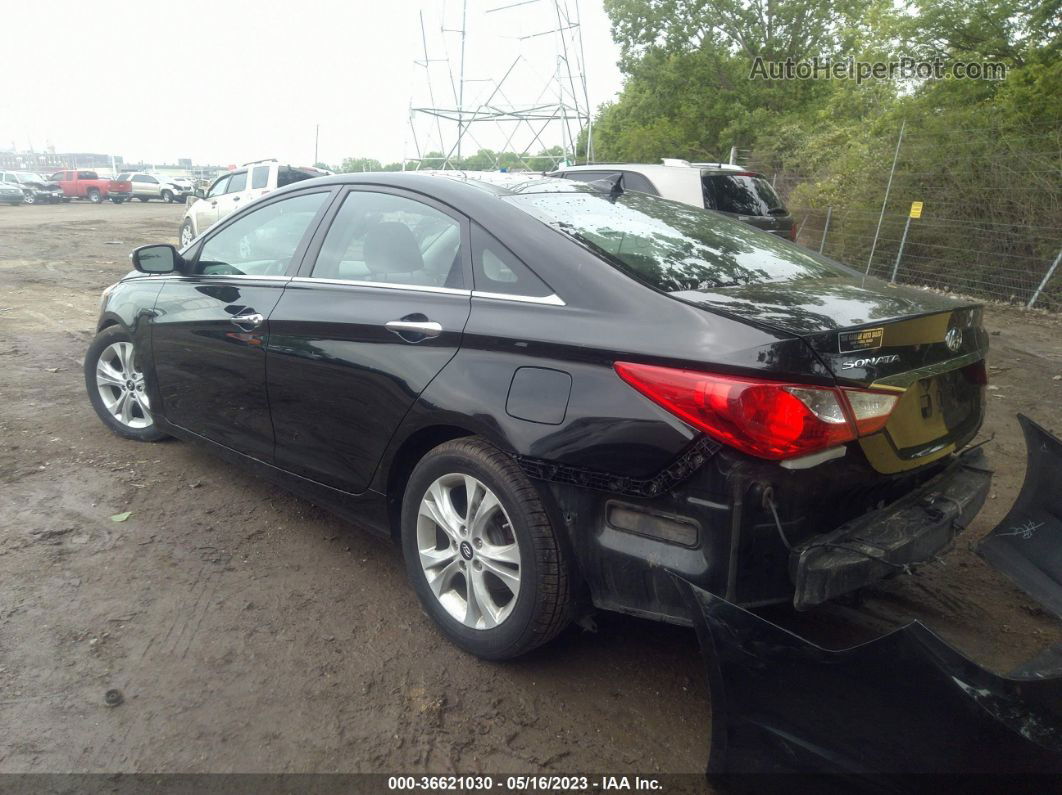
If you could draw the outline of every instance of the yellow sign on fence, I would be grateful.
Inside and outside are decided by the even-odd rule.
[[[911,205],[909,216],[911,218],[916,219],[920,218],[922,212],[923,206],[923,202],[919,201],[914,201]]]

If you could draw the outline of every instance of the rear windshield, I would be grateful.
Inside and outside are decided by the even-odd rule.
[[[702,178],[702,189],[706,208],[725,212],[756,216],[785,214],[785,207],[769,182],[764,177],[749,175],[705,174]]]
[[[569,193],[517,194],[506,198],[548,225],[577,240],[632,277],[666,293],[841,276],[850,277],[852,273],[840,265],[738,221],[687,205],[636,192],[627,192],[612,200],[607,193],[589,190]]]
[[[316,177],[321,176],[322,172],[313,170],[281,166],[278,171],[277,188],[282,187],[304,180]]]

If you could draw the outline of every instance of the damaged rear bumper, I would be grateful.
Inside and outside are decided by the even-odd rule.
[[[974,448],[959,457],[942,472],[919,488],[886,507],[862,515],[831,532],[812,537],[791,549],[789,561],[790,575],[795,587],[793,602],[796,609],[806,609],[873,583],[892,573],[932,559],[953,541],[955,536],[966,527],[983,505],[991,484],[991,475],[981,448]]]

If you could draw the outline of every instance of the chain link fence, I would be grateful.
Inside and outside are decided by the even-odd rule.
[[[866,195],[844,206],[814,206],[805,199],[820,194],[816,181],[821,175],[771,169],[769,165],[748,164],[768,178],[794,215],[799,243],[883,279],[1055,312],[1062,310],[1062,130],[1034,131],[1018,140],[1008,140],[990,128],[955,130],[955,138],[943,142],[927,134],[909,133],[882,144],[884,166],[871,184],[881,186],[878,196]],[[920,218],[909,218],[911,203],[924,202]]]

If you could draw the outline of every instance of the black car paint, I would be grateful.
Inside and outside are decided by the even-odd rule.
[[[945,791],[1048,791],[1062,770],[1062,666],[1058,646],[1006,675],[994,674],[970,660],[917,621],[855,647],[835,651],[821,647],[676,576],[694,620],[705,661],[712,706],[712,733],[708,773],[714,784],[740,791],[936,792]]]
[[[786,551],[762,499],[768,489],[781,496],[778,510],[794,543],[865,511],[884,495],[902,493],[940,469],[932,466],[915,474],[885,478],[871,471],[858,452],[807,471],[791,471],[722,448],[665,493],[649,498],[623,498],[643,509],[687,517],[699,527],[698,547],[681,547],[610,528],[605,515],[616,494],[587,484],[658,477],[683,459],[700,438],[697,432],[620,381],[611,366],[618,359],[793,380],[816,384],[836,383],[830,368],[798,332],[692,304],[640,286],[575,241],[546,226],[495,194],[448,179],[411,174],[325,177],[284,188],[251,207],[305,191],[331,189],[331,214],[346,190],[359,186],[406,194],[483,225],[555,290],[564,306],[476,296],[465,297],[303,281],[325,228],[301,246],[286,277],[263,282],[250,277],[129,276],[112,291],[99,326],[120,323],[134,333],[159,428],[210,447],[380,533],[394,534],[402,485],[416,456],[448,438],[475,433],[526,462],[526,471],[541,478],[543,461],[570,474],[544,480],[556,526],[565,528],[575,561],[596,605],[689,624],[682,597],[662,571],[669,566],[699,585],[746,605],[790,598]],[[506,412],[519,368],[540,368],[570,374],[571,386],[560,423],[536,422]],[[435,340],[402,340],[380,324],[412,313],[445,322],[445,333]],[[827,518],[814,504],[853,484],[870,484],[858,500],[840,501]],[[262,328],[243,333],[230,319],[249,308],[270,316]],[[864,317],[874,317],[888,297],[866,289],[848,299],[862,302]],[[198,239],[183,254],[193,263],[202,242]],[[213,229],[221,229],[244,214],[235,213]]]

